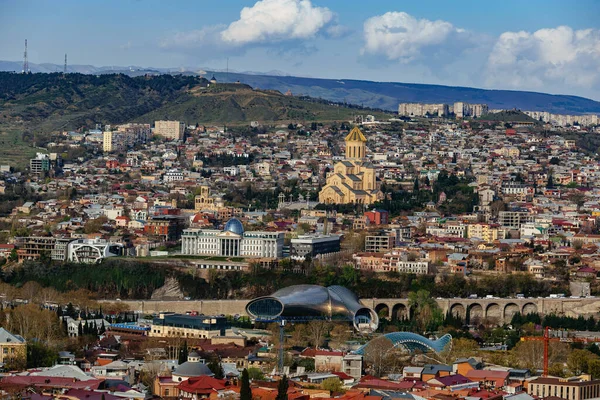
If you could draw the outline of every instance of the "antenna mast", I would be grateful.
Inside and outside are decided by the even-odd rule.
[[[64,67],[63,74],[67,74],[67,55],[65,52]]]
[[[28,61],[27,48],[27,39],[25,39],[24,59],[23,64],[23,73],[28,73],[29,71]]]

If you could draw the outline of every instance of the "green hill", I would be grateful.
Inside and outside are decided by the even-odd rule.
[[[279,92],[270,90],[254,90],[249,86],[235,83],[210,85],[206,79],[197,76],[167,75],[130,77],[122,74],[96,75],[72,74],[20,74],[0,72],[0,126],[23,126],[36,132],[44,132],[73,129],[84,126],[93,127],[94,123],[115,124],[133,121],[150,123],[158,119],[170,119],[181,120],[187,123],[239,123],[256,120],[263,122],[278,121],[318,121],[347,120],[356,114],[374,114],[381,118],[384,114],[366,110],[285,96]]]
[[[477,119],[483,121],[515,122],[541,123],[535,119],[534,119],[522,112],[517,110],[506,110],[496,113],[491,113],[483,115]]]

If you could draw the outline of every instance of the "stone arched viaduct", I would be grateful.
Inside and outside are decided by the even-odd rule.
[[[582,316],[587,317],[591,316],[598,317],[600,313],[600,297],[596,298],[564,298],[560,299],[542,298],[526,298],[522,299],[504,298],[498,298],[490,299],[486,298],[474,299],[452,298],[448,299],[435,299],[445,315],[448,312],[464,319],[468,316],[470,321],[488,319],[498,323],[509,322],[514,314],[518,312],[525,314],[531,313],[564,315],[574,317]],[[189,311],[197,311],[208,315],[212,314],[245,315],[245,307],[249,300],[211,300],[177,301],[137,300],[122,302],[128,305],[131,310],[144,313],[171,312],[183,313]],[[410,308],[408,299],[365,298],[360,300],[364,305],[373,309],[381,315],[393,319],[409,318],[410,314]]]
[[[487,319],[499,323],[510,322],[515,313],[528,314],[532,313],[564,315],[574,317],[582,315],[586,317],[593,316],[597,317],[600,313],[600,298],[514,298],[484,298],[474,299],[453,298],[449,299],[435,299],[444,314],[449,313],[464,320],[468,317],[470,321]],[[374,309],[381,316],[393,319],[409,318],[410,314],[410,307],[408,299],[385,299],[361,299],[362,303]]]

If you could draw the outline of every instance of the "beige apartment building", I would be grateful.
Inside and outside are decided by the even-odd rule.
[[[162,120],[160,121],[155,121],[154,134],[168,139],[175,140],[182,140],[184,135],[185,127],[185,123],[178,121],[166,121]]]
[[[0,327],[0,364],[9,364],[14,361],[17,365],[21,363],[25,364],[26,360],[26,342],[24,338],[18,335],[15,335]]]
[[[474,238],[479,238],[486,242],[492,242],[498,239],[498,229],[488,224],[482,223],[478,223],[476,224],[472,224],[468,225],[467,235],[469,239]]]
[[[583,400],[600,397],[600,380],[591,380],[590,375],[583,375],[579,377],[565,378],[558,378],[544,377],[538,378],[529,382],[528,394],[541,398],[553,397],[557,397],[568,400]]]
[[[436,115],[441,117],[449,115],[449,105],[441,103],[437,104],[431,103],[399,103],[398,114],[402,116],[417,116]]]

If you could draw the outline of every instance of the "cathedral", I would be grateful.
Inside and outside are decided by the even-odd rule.
[[[375,167],[370,162],[366,160],[366,144],[367,140],[362,132],[355,126],[346,137],[345,140],[346,146],[345,159],[335,164],[333,172],[328,175],[326,186],[322,188],[319,194],[319,202],[327,204],[345,204],[349,203],[370,204],[383,199],[383,194],[380,190],[380,184],[377,179]]]

